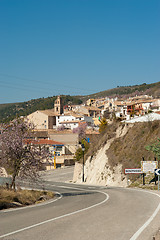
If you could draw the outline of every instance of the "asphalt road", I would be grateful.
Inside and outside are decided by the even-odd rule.
[[[160,196],[140,190],[118,188],[100,187],[96,186],[78,185],[58,181],[58,174],[55,182],[44,174],[45,180],[44,185],[46,189],[58,192],[56,198],[52,201],[26,208],[8,210],[0,212],[0,239],[9,240],[50,240],[54,239],[59,240],[98,240],[136,240],[134,239],[143,240],[152,240],[153,233],[158,229],[160,221],[160,216],[159,212],[160,206]],[[65,168],[61,173],[67,176]],[[54,175],[54,171],[50,176]],[[71,169],[66,170],[70,171]]]
[[[58,168],[54,170],[45,171],[41,174],[44,180],[49,181],[67,182],[73,181],[72,180],[73,178],[74,166],[70,166],[68,167],[62,168]]]

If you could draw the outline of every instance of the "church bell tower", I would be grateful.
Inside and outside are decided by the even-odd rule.
[[[62,100],[60,96],[58,96],[54,103],[54,112],[60,115],[61,114],[63,113],[63,107]]]

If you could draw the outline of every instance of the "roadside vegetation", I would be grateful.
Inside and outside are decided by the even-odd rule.
[[[126,168],[140,168],[141,166],[141,162],[144,157],[144,161],[154,161],[156,156],[157,160],[158,160],[158,156],[155,152],[151,151],[151,148],[146,146],[152,146],[157,140],[160,135],[160,121],[152,121],[154,122],[140,123],[136,123],[132,125],[124,136],[119,138],[115,138],[110,147],[106,152],[110,166],[113,167],[120,163],[121,163],[123,167],[123,171]],[[133,180],[137,178],[136,174],[132,174],[131,178],[133,179]]]
[[[141,123],[129,124],[127,125],[118,121],[114,121],[112,125],[105,125],[104,131],[103,131],[98,135],[94,135],[91,139],[91,143],[87,147],[85,151],[85,161],[88,157],[92,162],[92,158],[96,155],[97,151],[103,147],[107,143],[109,139],[114,139],[106,153],[108,160],[109,164],[112,169],[119,164],[122,164],[122,172],[126,168],[141,168],[141,162],[144,157],[144,161],[150,161],[159,160],[160,146],[160,141],[158,138],[160,135],[160,121],[147,122]],[[118,128],[122,132],[124,128],[127,129],[127,133],[123,136],[118,138],[116,136],[116,132]],[[76,160],[82,163],[83,155],[81,149],[79,149],[76,156]],[[130,180],[134,182],[138,178],[138,174],[130,174]]]
[[[145,183],[143,186],[143,182],[142,175],[140,174],[138,174],[137,179],[130,184],[129,187],[130,188],[140,188],[148,190],[158,190],[158,178],[157,176],[156,184],[155,186],[155,182],[154,177],[155,177],[153,173],[150,174],[146,174],[145,177]]]
[[[45,191],[31,190],[27,190],[17,189],[16,191],[5,189],[7,188],[1,187],[0,188],[0,210],[10,208],[28,206],[26,205],[36,204],[46,200],[48,200],[54,197],[54,193],[52,192]]]
[[[115,137],[117,127],[120,125],[119,121],[114,120],[113,124],[108,124],[105,118],[101,122],[100,129],[100,134],[95,134],[97,135],[90,136],[90,143],[89,143],[85,140],[86,136],[84,138],[81,142],[84,144],[85,149],[84,154],[85,154],[84,158],[85,162],[87,158],[90,157],[92,161],[92,157],[96,154],[98,150],[106,144],[108,140],[114,137]],[[81,146],[76,152],[75,157],[75,161],[82,162],[83,158],[83,154]]]

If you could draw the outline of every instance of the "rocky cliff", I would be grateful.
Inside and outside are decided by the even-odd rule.
[[[87,158],[85,162],[84,173],[85,177],[85,181],[87,184],[100,185],[107,186],[105,185],[114,186],[118,186],[127,187],[127,178],[124,172],[124,168],[141,168],[141,162],[143,156],[147,160],[154,160],[154,155],[146,150],[145,146],[150,144],[154,142],[160,135],[160,121],[152,121],[154,122],[146,123],[124,124],[119,124],[116,128],[114,134],[106,134],[106,139],[105,141],[104,134],[102,137],[104,142],[94,154],[90,154]],[[80,183],[82,182],[82,162],[76,162],[75,167],[74,173],[73,182]],[[93,144],[97,148],[98,142]],[[133,180],[135,176],[130,176],[131,180]],[[102,140],[100,138],[98,141]]]
[[[123,172],[122,168],[122,164],[118,164],[112,168],[108,162],[108,158],[106,152],[110,147],[111,143],[113,143],[116,138],[119,138],[123,136],[127,133],[128,129],[132,127],[134,125],[126,126],[128,125],[122,126],[122,125],[118,127],[116,131],[116,135],[112,138],[108,140],[106,144],[97,151],[96,155],[92,157],[88,157],[85,163],[84,173],[85,177],[85,182],[89,184],[97,185],[123,186],[123,187],[127,186],[127,179]],[[73,181],[77,183],[83,182],[82,181],[82,164],[77,162],[76,161],[75,167]]]

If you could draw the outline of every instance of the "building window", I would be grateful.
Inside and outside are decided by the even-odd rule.
[[[56,151],[62,151],[62,146],[56,146]]]

